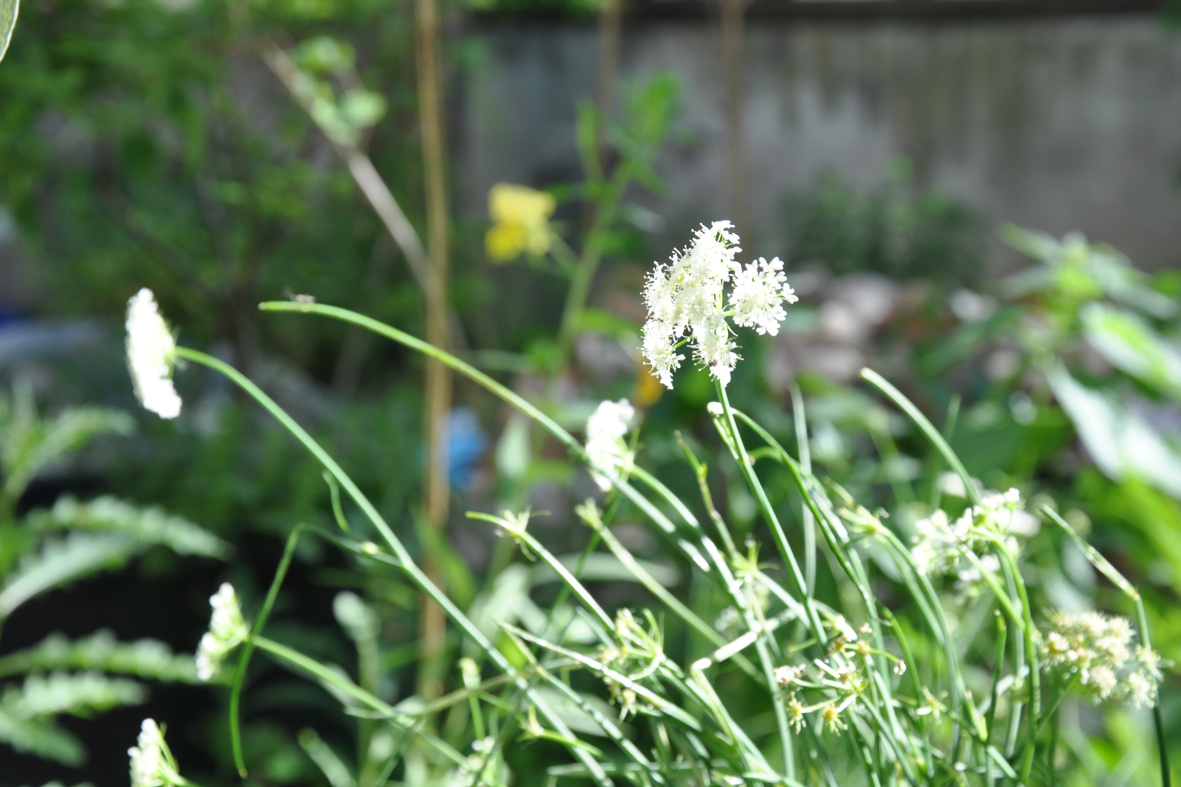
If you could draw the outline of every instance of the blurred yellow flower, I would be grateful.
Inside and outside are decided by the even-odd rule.
[[[524,186],[498,182],[489,192],[489,214],[494,223],[487,233],[485,239],[487,255],[495,261],[506,262],[526,251],[534,255],[541,255],[549,250],[551,242],[548,220],[556,208],[556,202],[552,195]]]
[[[656,403],[662,396],[664,388],[658,377],[652,375],[647,367],[642,364],[637,364],[636,381],[631,397],[636,404],[641,407],[647,407]]]

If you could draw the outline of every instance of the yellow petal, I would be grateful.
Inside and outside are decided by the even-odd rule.
[[[494,222],[514,222],[529,226],[544,225],[555,210],[556,203],[552,195],[522,185],[503,183],[496,183],[489,192],[489,213]]]
[[[518,257],[525,248],[526,242],[526,232],[525,227],[517,223],[497,223],[488,230],[485,237],[486,254],[495,262],[506,262]]]

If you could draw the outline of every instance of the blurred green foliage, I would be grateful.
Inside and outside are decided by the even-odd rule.
[[[914,183],[911,167],[904,158],[894,161],[885,180],[869,190],[858,189],[835,172],[822,173],[811,190],[787,196],[782,217],[788,243],[783,256],[789,269],[813,263],[836,275],[864,272],[879,273],[899,280],[920,279],[968,283],[979,281],[984,274],[986,224],[978,214],[965,204],[933,190],[922,190]]]
[[[0,202],[18,221],[22,250],[56,314],[118,313],[130,292],[148,285],[195,339],[223,339],[247,367],[252,366],[260,328],[253,312],[262,295],[311,292],[326,300],[362,302],[376,311],[417,314],[415,293],[371,212],[362,209],[351,179],[332,159],[329,146],[262,62],[262,45],[270,36],[343,33],[364,53],[355,69],[351,47],[337,52],[323,79],[361,72],[373,91],[346,87],[341,106],[323,104],[353,123],[371,122],[388,106],[390,115],[374,145],[384,171],[414,196],[420,179],[411,73],[412,37],[409,9],[365,0],[234,3],[212,0],[176,3],[136,0],[115,5],[72,0],[63,4],[29,3],[0,77],[5,110],[0,120],[0,159],[6,162]],[[315,336],[277,333],[283,349],[307,363],[327,350]],[[314,38],[304,48],[311,63],[326,39]]]
[[[100,435],[129,433],[133,421],[123,412],[90,407],[68,409],[50,418],[38,413],[29,387],[18,384],[12,392],[0,391],[0,597],[0,632],[18,609],[49,592],[73,586],[88,578],[125,568],[132,559],[157,546],[178,554],[225,559],[229,545],[189,522],[161,511],[106,497],[83,503],[64,496],[53,507],[18,516],[18,504],[30,482],[52,468],[60,471],[72,454]],[[84,742],[60,723],[63,716],[87,718],[116,707],[143,703],[149,694],[143,680],[196,683],[196,671],[191,657],[175,655],[165,643],[150,639],[121,643],[109,630],[98,630],[73,642],[58,633],[22,650],[0,653],[0,749],[9,748],[74,767],[82,766],[89,756]],[[101,616],[91,624],[102,625]]]

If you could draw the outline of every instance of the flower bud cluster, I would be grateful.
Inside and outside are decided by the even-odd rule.
[[[178,766],[164,738],[163,731],[153,719],[144,719],[136,746],[129,748],[130,779],[132,787],[169,787],[186,783],[178,772]]]
[[[1092,702],[1128,704],[1137,707],[1152,707],[1155,703],[1157,686],[1161,678],[1162,660],[1158,654],[1142,646],[1132,646],[1133,628],[1128,619],[1092,611],[1074,614],[1054,609],[1049,614],[1050,630],[1043,636],[1040,648],[1043,672],[1064,679],[1075,679]]]
[[[651,677],[664,661],[663,636],[653,616],[646,612],[647,628],[642,627],[630,610],[625,608],[617,612],[613,631],[617,642],[602,649],[599,654],[599,661],[605,669],[602,676],[610,691],[611,699],[620,705],[621,718],[636,714],[640,709],[639,698],[633,686]],[[627,677],[626,681],[617,680],[616,675]]]
[[[760,334],[777,335],[779,324],[786,316],[782,303],[794,303],[799,299],[786,281],[782,261],[761,259],[744,266],[734,258],[740,250],[738,237],[729,221],[718,221],[696,230],[692,243],[682,251],[674,251],[668,264],[658,264],[648,277],[644,292],[649,317],[643,328],[642,353],[653,372],[667,388],[672,388],[672,373],[686,357],[677,350],[687,343],[692,343],[696,361],[724,386],[728,384],[738,357],[729,318],[738,326],[754,328]],[[727,284],[732,285],[728,301],[724,290]]]
[[[213,609],[209,631],[200,640],[195,659],[199,679],[208,682],[217,674],[225,658],[231,651],[245,640],[248,634],[248,628],[244,619],[233,587],[228,583],[223,583],[209,601]]]
[[[868,624],[855,631],[842,615],[835,615],[827,622],[834,636],[826,659],[814,659],[810,665],[785,665],[777,667],[774,672],[775,681],[783,691],[786,699],[788,721],[796,733],[800,732],[809,714],[817,714],[823,729],[838,735],[848,727],[842,716],[852,709],[870,684],[867,666],[870,657],[879,656],[894,662],[894,674],[901,675],[905,673],[906,663],[893,655],[873,648],[870,642],[863,636],[872,633]]]
[[[992,547],[1002,547],[1015,554],[1018,547],[1011,529],[1015,516],[1023,504],[1018,490],[1011,489],[1004,493],[988,492],[984,494],[980,503],[966,510],[953,522],[944,511],[938,510],[928,518],[917,522],[911,554],[918,569],[928,575],[945,574],[954,570],[970,555],[979,557],[986,554]],[[970,571],[960,575],[962,581],[970,581],[973,577]],[[979,580],[979,566],[975,566],[976,576]]]

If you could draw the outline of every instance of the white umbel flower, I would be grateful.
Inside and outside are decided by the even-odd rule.
[[[631,455],[625,437],[635,416],[635,409],[625,398],[615,402],[603,400],[588,420],[586,430],[586,452],[592,467],[616,476],[621,472],[625,474],[630,469]],[[609,491],[611,487],[611,478],[592,470],[592,478],[602,491]]]
[[[780,323],[786,316],[782,303],[794,304],[799,300],[792,287],[787,284],[782,261],[776,257],[769,262],[761,258],[742,269],[734,278],[734,285],[730,300],[734,313],[734,321],[739,326],[755,328],[759,334],[777,335]]]
[[[684,358],[677,350],[686,343],[693,346],[695,360],[723,385],[728,385],[734,367],[739,358],[728,318],[733,317],[736,325],[754,328],[761,334],[777,335],[779,322],[786,317],[782,304],[797,302],[796,294],[786,282],[782,261],[760,259],[746,267],[736,260],[739,240],[729,221],[719,221],[697,229],[690,245],[683,250],[673,252],[667,264],[659,264],[650,272],[643,292],[649,316],[643,330],[642,353],[653,373],[667,388],[672,388],[672,374]],[[733,286],[728,301],[725,295],[726,285]]]
[[[176,349],[175,340],[160,314],[153,293],[144,287],[129,300],[126,319],[127,341],[127,360],[137,398],[145,408],[165,418],[175,418],[181,410],[181,400],[174,387],[171,379],[173,359]]]
[[[163,732],[153,719],[144,719],[136,746],[128,749],[131,787],[168,787],[185,783],[179,774],[175,760],[164,739]]]
[[[228,583],[223,583],[210,599],[210,603],[213,609],[209,631],[203,636],[199,644],[195,658],[196,666],[199,679],[205,682],[212,680],[219,670],[227,654],[240,644],[246,638],[248,631],[233,587]]]

